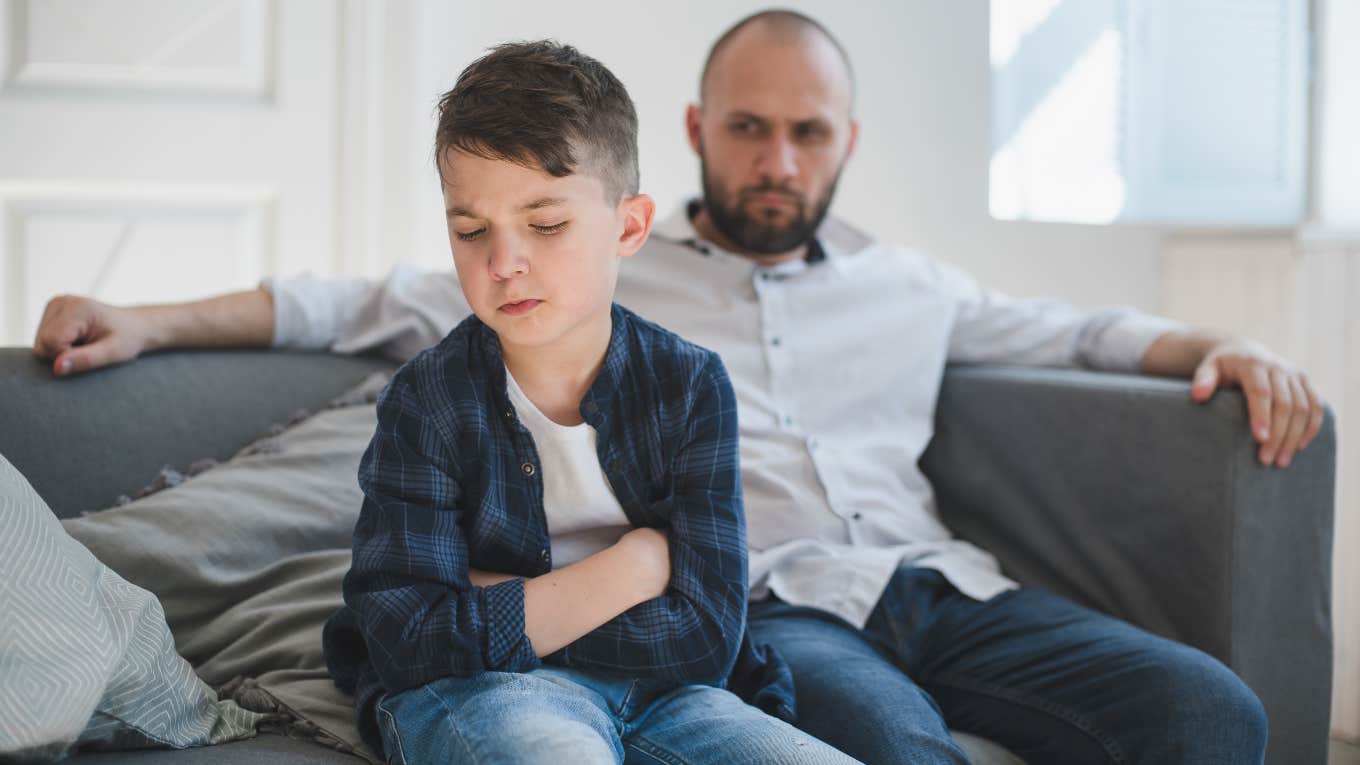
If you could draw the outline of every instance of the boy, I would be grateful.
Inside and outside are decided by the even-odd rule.
[[[776,658],[757,649],[746,636],[746,546],[738,473],[735,399],[718,357],[612,304],[619,258],[633,254],[648,237],[655,207],[637,191],[636,116],[626,91],[605,67],[567,46],[538,42],[501,46],[468,67],[440,104],[435,147],[459,283],[474,315],[398,371],[378,403],[378,427],[358,473],[365,500],[355,532],[353,566],[344,583],[345,606],[328,622],[324,637],[328,664],[339,686],[355,693],[364,740],[397,762],[619,762],[638,758],[672,762],[851,762],[846,757],[723,689],[786,719],[792,717],[790,676]]]

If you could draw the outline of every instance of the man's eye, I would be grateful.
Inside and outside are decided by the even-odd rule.
[[[753,122],[749,121],[733,122],[730,127],[733,132],[741,134],[752,134],[756,132],[758,126]]]
[[[461,241],[472,241],[480,237],[485,232],[486,228],[482,228],[469,232],[455,232],[457,238]]]
[[[569,221],[563,221],[556,224],[544,226],[538,225],[530,225],[534,230],[542,234],[549,235],[557,233],[561,231],[567,227]]]

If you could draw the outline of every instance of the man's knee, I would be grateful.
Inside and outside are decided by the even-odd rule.
[[[1180,762],[1220,761],[1238,763],[1262,762],[1268,733],[1268,723],[1265,708],[1253,691],[1231,670],[1208,655],[1193,649],[1183,649],[1176,657],[1149,675],[1146,711],[1150,725],[1155,721],[1164,726],[1166,755],[1174,755]]]

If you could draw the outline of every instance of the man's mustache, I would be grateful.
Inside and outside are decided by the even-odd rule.
[[[800,207],[805,207],[806,200],[803,194],[785,186],[778,186],[771,184],[764,184],[754,187],[748,187],[741,190],[738,196],[744,201],[753,196],[760,194],[767,194],[771,193],[784,195],[794,199]]]

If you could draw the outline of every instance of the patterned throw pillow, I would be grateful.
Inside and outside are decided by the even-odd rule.
[[[199,746],[253,736],[262,716],[218,698],[177,652],[160,604],[152,594],[115,574],[66,533],[59,521],[16,468],[0,456],[0,759],[38,760],[58,758],[77,746],[108,748]]]

